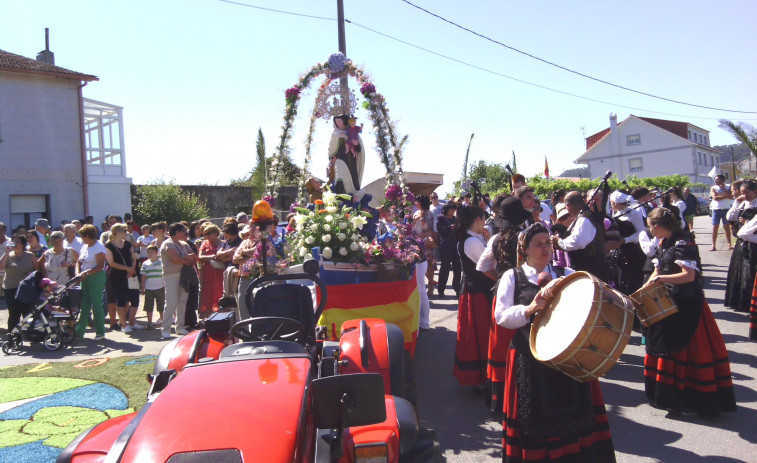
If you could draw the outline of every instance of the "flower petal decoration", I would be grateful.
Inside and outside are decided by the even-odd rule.
[[[329,247],[324,247],[322,251],[322,254],[325,259],[331,259],[332,255],[333,257],[333,252],[331,248]]]

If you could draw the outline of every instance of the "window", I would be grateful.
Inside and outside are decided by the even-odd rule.
[[[688,137],[690,141],[692,138],[692,133],[690,129],[688,132]]]
[[[700,133],[698,136],[699,143],[702,144],[703,140],[702,136]]]
[[[702,163],[702,153],[700,152],[696,153],[698,154],[698,164],[701,165]]]
[[[22,225],[28,229],[31,225],[32,228],[38,218],[49,218],[49,196],[45,195],[10,195],[11,209],[11,221],[10,225],[12,229]]]
[[[635,172],[642,171],[643,169],[642,159],[640,158],[632,158],[634,159],[629,159],[629,169],[631,172]]]
[[[707,136],[704,136],[704,145],[708,146]]]
[[[627,146],[632,146],[639,145],[641,144],[640,140],[640,136],[639,134],[636,134],[632,135],[628,135],[627,138]]]
[[[713,166],[715,166],[715,160],[714,156],[711,155],[710,158],[712,167]]]

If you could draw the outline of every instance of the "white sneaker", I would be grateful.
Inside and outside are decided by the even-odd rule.
[[[170,330],[161,330],[161,339],[171,339],[171,335]]]
[[[99,341],[105,339],[105,338],[104,334],[103,336],[96,336],[92,339],[95,341]]]
[[[189,331],[182,327],[180,327],[175,329],[175,331],[177,335],[185,335],[189,333]]]
[[[145,327],[141,325],[136,324],[130,327],[134,330],[143,330]]]
[[[132,327],[128,325],[127,325],[123,328],[123,332],[126,333],[131,333],[132,331]]]

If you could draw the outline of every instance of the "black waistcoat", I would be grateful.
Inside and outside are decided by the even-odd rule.
[[[464,292],[471,293],[491,293],[494,282],[481,272],[475,269],[477,262],[472,261],[464,252],[464,243],[469,239],[478,239],[466,232],[463,239],[458,242],[458,252],[460,257],[463,273],[463,280],[461,284]]]
[[[604,219],[600,214],[581,213],[579,217],[585,217],[595,226],[595,235],[591,242],[584,248],[579,250],[568,251],[568,255],[570,259],[570,267],[577,271],[586,271],[594,275],[603,281],[607,281],[607,271],[605,258]]]

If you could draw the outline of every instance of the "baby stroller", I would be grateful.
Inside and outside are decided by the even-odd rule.
[[[7,355],[20,349],[24,340],[31,344],[41,342],[47,350],[54,351],[59,350],[63,345],[75,341],[76,335],[73,325],[79,313],[79,304],[81,300],[81,288],[77,286],[82,277],[74,277],[64,285],[60,285],[49,297],[41,300],[41,290],[40,285],[43,280],[42,272],[34,271],[20,283],[15,297],[22,302],[35,307],[8,333],[7,340],[2,345],[2,351]]]

